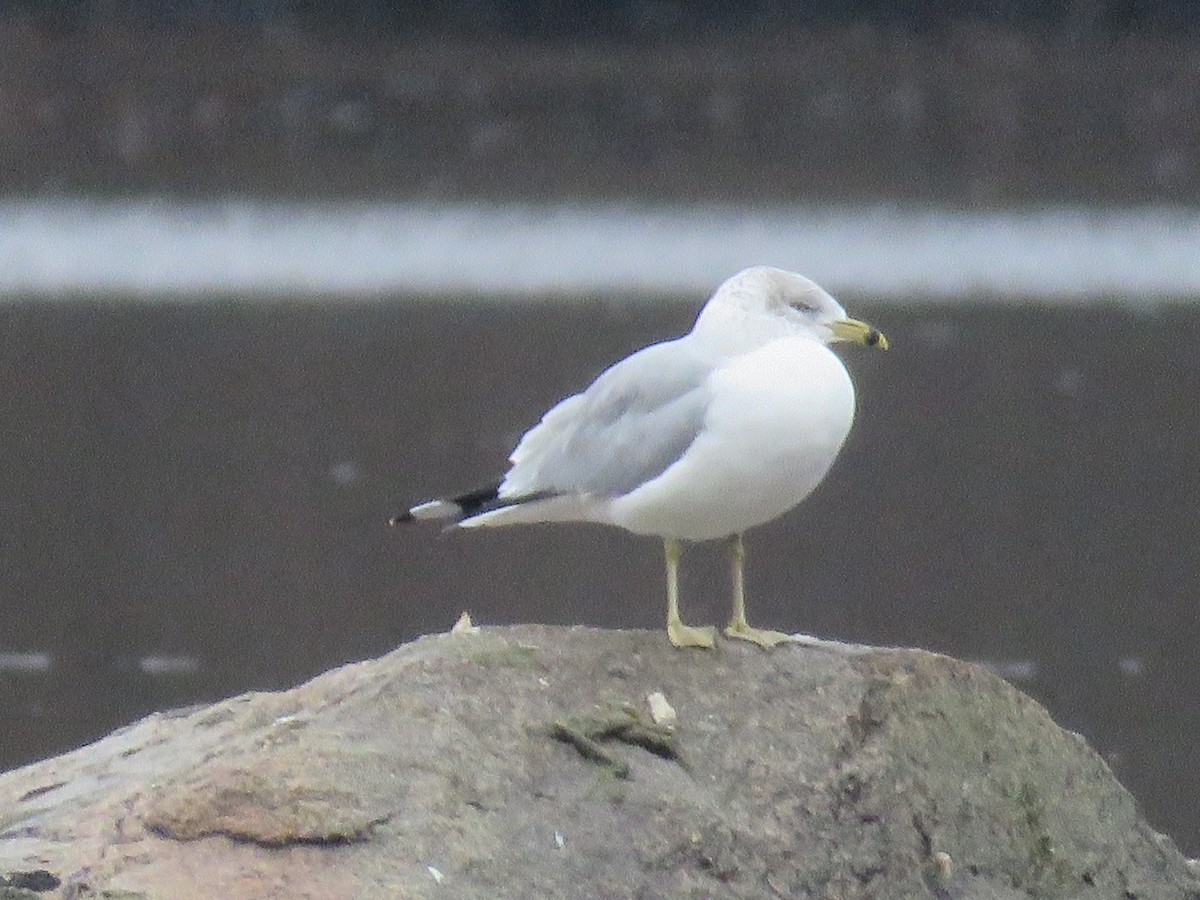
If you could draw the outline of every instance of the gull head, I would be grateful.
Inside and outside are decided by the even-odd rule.
[[[805,335],[825,343],[843,341],[887,349],[889,345],[887,338],[875,328],[860,320],[849,318],[843,307],[829,294],[813,281],[799,274],[767,266],[757,266],[743,270],[726,280],[717,290],[701,312],[694,331],[705,334],[723,334],[727,340],[733,335],[753,344],[793,334]]]

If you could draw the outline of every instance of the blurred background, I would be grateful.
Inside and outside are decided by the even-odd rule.
[[[908,0],[904,2],[417,0],[0,1],[0,768],[83,744],[147,712],[295,682],[451,624],[465,608],[481,623],[540,622],[659,628],[665,613],[658,542],[582,525],[461,535],[383,525],[412,502],[495,479],[516,439],[548,406],[636,347],[685,331],[706,295],[736,269],[763,262],[808,273],[892,338],[891,353],[845,352],[860,393],[859,422],[828,480],[799,510],[749,535],[748,588],[755,623],[853,641],[928,648],[980,662],[1034,696],[1105,755],[1154,825],[1200,855],[1200,668],[1197,664],[1200,336],[1200,5],[1188,0]],[[701,545],[685,555],[684,608],[697,624],[727,617],[725,554]]]

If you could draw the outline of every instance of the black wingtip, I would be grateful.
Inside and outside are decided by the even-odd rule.
[[[487,487],[454,497],[451,501],[459,507],[459,518],[467,518],[485,510],[498,498],[499,483]]]
[[[406,512],[392,517],[387,520],[388,527],[395,527],[400,524],[410,522],[414,520],[414,516],[409,512]]]

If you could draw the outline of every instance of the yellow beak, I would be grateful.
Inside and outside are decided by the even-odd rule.
[[[845,341],[886,350],[890,345],[888,339],[878,330],[866,323],[855,319],[840,319],[829,324],[829,328],[835,341]]]

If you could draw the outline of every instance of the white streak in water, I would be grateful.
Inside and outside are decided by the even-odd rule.
[[[1144,674],[1145,670],[1144,661],[1139,657],[1133,656],[1129,656],[1118,659],[1118,669],[1125,677],[1138,677]]]
[[[118,202],[9,200],[0,203],[0,296],[56,298],[79,293],[130,295],[144,299],[203,298],[216,294],[330,297],[397,293],[518,296],[632,293],[704,295],[732,272],[759,262],[804,272],[834,291],[883,299],[952,301],[979,299],[1145,303],[1148,298],[1200,296],[1200,210],[1163,207],[1117,210],[966,211],[900,207],[743,209],[716,205],[666,208],[613,205],[521,206],[227,202],[185,204],[148,200]]]
[[[38,651],[22,651],[0,650],[0,671],[6,671],[26,673],[43,673],[49,671],[53,666],[53,657],[49,653]]]
[[[193,656],[156,654],[143,657],[138,660],[138,667],[144,674],[152,676],[162,676],[190,674],[199,670],[201,666],[199,659]]]

